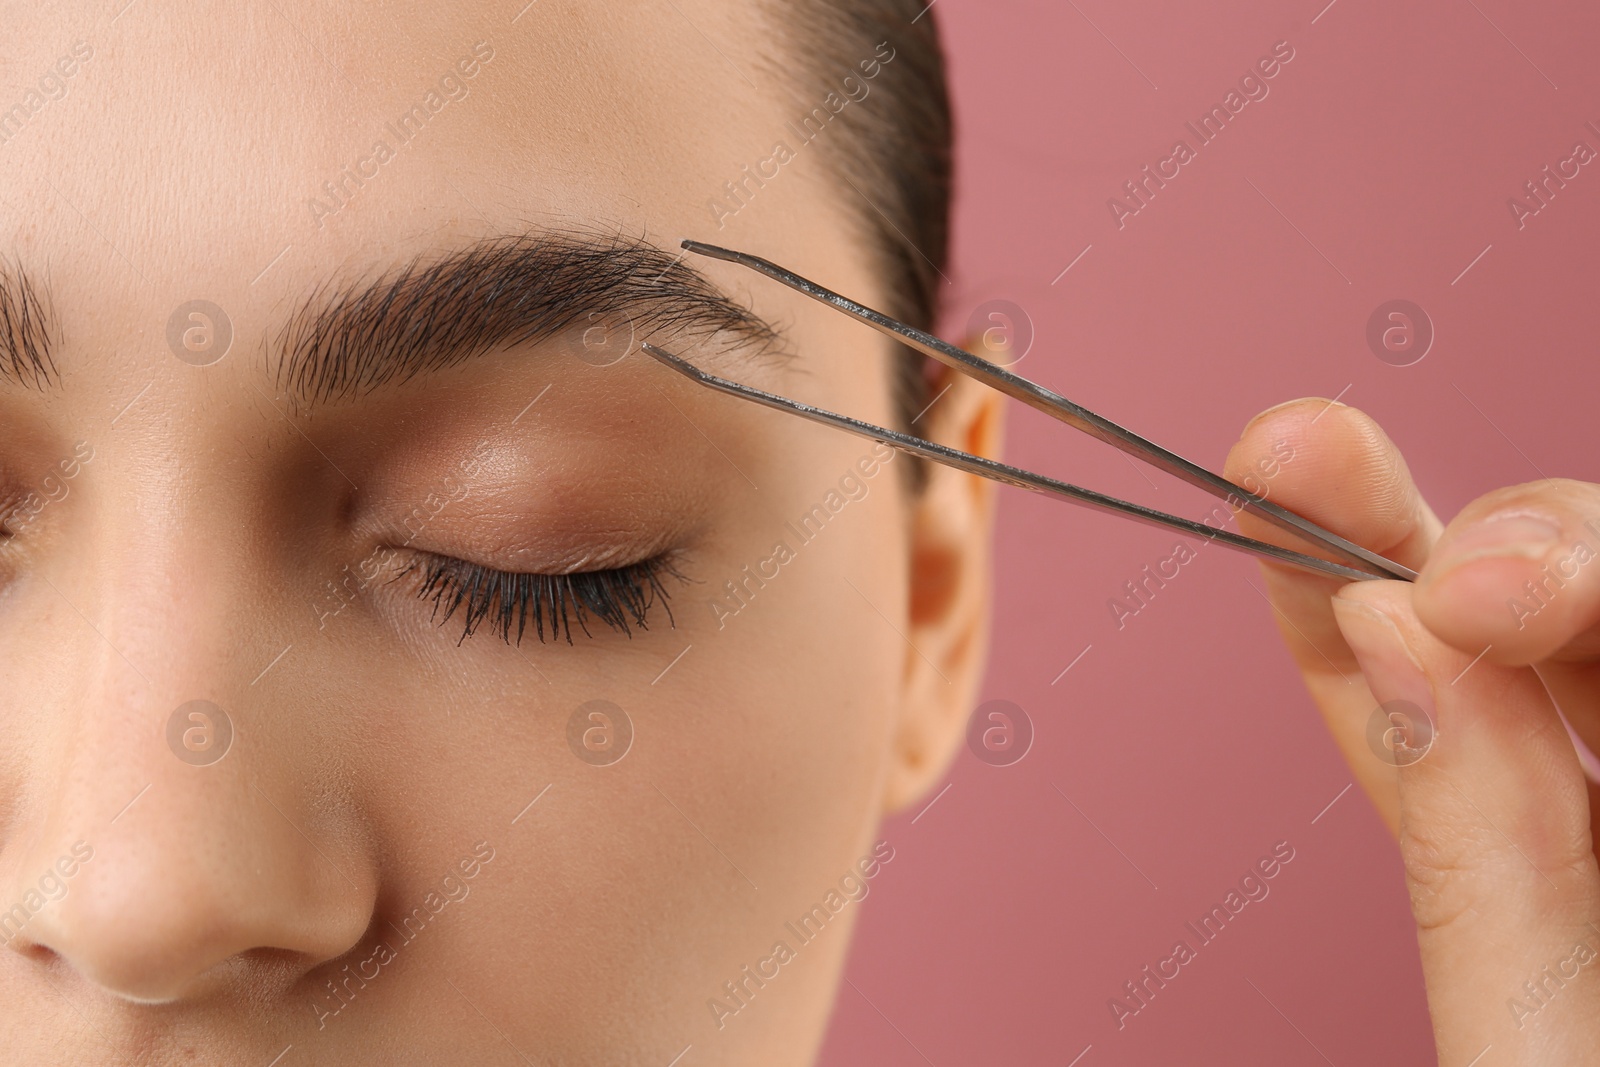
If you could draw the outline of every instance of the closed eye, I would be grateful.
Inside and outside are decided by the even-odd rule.
[[[664,579],[688,580],[675,569],[669,552],[650,559],[616,568],[555,574],[502,571],[453,557],[432,554],[402,571],[394,580],[413,576],[417,582],[416,596],[433,604],[432,617],[441,627],[460,612],[463,624],[462,642],[485,627],[508,643],[519,643],[530,628],[541,643],[564,636],[571,645],[575,627],[591,638],[587,622],[592,618],[630,637],[634,628],[648,630],[648,616],[658,605],[666,614],[668,626],[675,626]]]

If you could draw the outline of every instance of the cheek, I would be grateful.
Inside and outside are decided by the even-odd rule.
[[[794,555],[764,585],[745,595],[745,606],[696,644],[691,654],[707,652],[689,676],[709,715],[696,718],[699,751],[684,756],[719,763],[731,783],[750,773],[769,782],[750,813],[788,839],[809,820],[825,821],[828,812],[860,812],[876,807],[868,794],[877,786],[885,755],[904,645],[879,610],[891,616],[904,595],[876,576],[894,571],[870,563],[881,529],[868,500],[849,505],[808,543],[784,531]]]
[[[447,669],[409,700],[426,704],[430,690],[445,707],[412,707],[425,726],[410,748],[453,756],[416,762],[393,799],[406,824],[498,827],[498,858],[474,881],[472,896],[461,904],[463,938],[440,950],[518,980],[505,985],[503,1011],[548,1034],[571,1032],[558,1007],[576,1000],[607,1004],[642,1024],[697,1018],[724,983],[784,934],[784,923],[806,910],[871,848],[905,645],[872,604],[889,614],[905,594],[883,576],[904,571],[891,565],[894,498],[888,491],[846,508],[719,632],[700,592],[678,600],[680,627],[660,644],[587,657],[566,647],[528,650],[551,680],[545,684],[518,655],[515,675],[462,700]],[[633,734],[626,756],[606,766],[587,762],[573,751],[569,722],[579,707],[601,698],[624,711]],[[784,972],[788,1003],[826,1002],[826,961],[849,943],[842,935],[803,950],[817,965]],[[705,580],[743,567],[748,553],[728,550],[706,561]],[[512,826],[511,821],[548,783],[549,791]]]
[[[454,858],[461,842],[487,836],[499,851],[460,906],[462,937],[437,947],[445,966],[470,964],[517,978],[498,991],[502,1012],[550,1035],[571,1031],[556,1006],[578,999],[611,1004],[638,1021],[696,1018],[721,985],[783,934],[783,922],[803,913],[871,848],[906,655],[903,519],[897,462],[881,467],[864,499],[846,502],[809,541],[795,535],[798,524],[871,449],[869,441],[776,421],[772,431],[795,436],[774,453],[785,463],[747,463],[759,491],[734,478],[687,570],[696,581],[673,591],[674,625],[621,641],[508,647],[498,641],[363,641],[359,626],[340,631],[338,651],[322,672],[343,692],[336,702],[371,720],[338,729],[385,741],[370,749],[374,811],[389,841],[432,839],[426,854]],[[632,739],[615,762],[583,758],[581,709],[601,699],[619,708]],[[770,558],[781,540],[793,553],[722,624],[711,605],[731,582]],[[820,966],[785,973],[797,1005],[825,994]],[[805,950],[820,962],[848,943],[841,938]]]
[[[608,1004],[636,1030],[704,1016],[706,999],[784,934],[783,923],[805,912],[872,848],[905,662],[906,556],[900,461],[880,466],[863,499],[845,500],[837,486],[873,448],[864,440],[765,412],[665,408],[663,436],[693,445],[692,467],[718,477],[683,569],[693,582],[672,587],[672,617],[631,638],[514,647],[475,638],[459,648],[426,631],[363,625],[353,611],[323,643],[319,702],[341,710],[326,723],[330,748],[368,737],[369,808],[384,839],[454,861],[461,843],[488,837],[498,850],[459,906],[459,937],[437,944],[441,969],[479,967],[509,980],[473,994],[491,1017],[521,1017],[526,1030],[551,1035],[550,1054],[604,1058],[604,1033],[587,1032],[558,1047],[574,1028],[559,1006],[579,1002]],[[879,377],[822,367],[793,384],[826,387],[825,405],[884,422],[888,405]],[[818,964],[785,972],[789,1004],[826,1011],[828,960],[848,945],[842,935],[804,950]],[[624,755],[611,761],[584,756],[585,708],[605,700],[629,738]],[[759,571],[781,541],[791,556],[754,580],[730,617],[725,585]],[[844,502],[809,539],[798,528],[831,491]],[[681,486],[679,470],[646,481]],[[689,416],[718,447],[680,422]],[[589,425],[588,435],[602,441],[610,430]]]

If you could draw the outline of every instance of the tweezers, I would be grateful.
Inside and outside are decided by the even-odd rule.
[[[1318,547],[1338,561],[1320,558],[1146,507],[904,433],[805,404],[707,373],[676,355],[646,341],[640,348],[666,366],[705,386],[865,437],[959,470],[1150,525],[1178,531],[1306,571],[1354,581],[1376,579],[1416,580],[1416,572],[1346,539],[1159,446],[1052,391],[932,335],[873,310],[757,256],[686,239],[681,244],[686,251],[747,267],[860,321],[899,342],[1212,495]]]

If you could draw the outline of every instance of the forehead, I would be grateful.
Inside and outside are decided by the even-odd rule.
[[[767,158],[785,130],[787,92],[765,75],[773,34],[756,5],[690,0],[651,4],[511,0],[507,3],[344,5],[275,0],[265,5],[135,2],[91,20],[71,6],[5,5],[5,23],[30,27],[0,46],[0,253],[35,269],[47,262],[51,289],[67,303],[100,306],[108,294],[164,308],[201,295],[244,309],[299,295],[310,281],[342,267],[363,272],[460,236],[598,221],[669,246],[682,236],[727,238],[708,209],[745,165]],[[815,240],[797,205],[821,197],[821,167],[803,159],[767,197],[771,207],[736,220],[728,230],[770,234],[790,248]]]

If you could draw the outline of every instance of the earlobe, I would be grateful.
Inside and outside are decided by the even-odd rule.
[[[986,664],[992,594],[992,533],[997,485],[988,480],[930,463],[926,483],[910,508],[908,651],[884,803],[890,812],[913,803],[943,777],[958,749]],[[911,429],[920,436],[988,458],[999,458],[1003,419],[1003,396],[964,375],[945,369],[933,389],[939,398]]]

